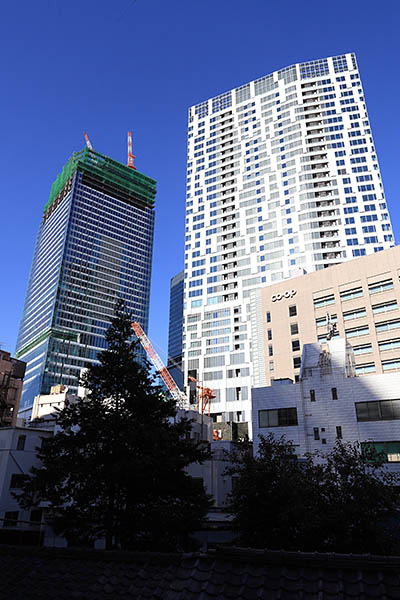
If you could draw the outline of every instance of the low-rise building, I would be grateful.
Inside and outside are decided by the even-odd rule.
[[[49,430],[21,427],[7,427],[0,429],[0,543],[27,543],[31,545],[37,545],[42,542],[44,527],[42,520],[42,508],[33,507],[29,510],[22,509],[12,493],[18,493],[24,476],[29,473],[33,466],[38,467],[40,462],[37,456],[37,449],[42,445],[44,440],[53,435],[53,430]]]
[[[24,375],[25,375],[26,363],[11,357],[10,353],[0,350],[0,426],[12,426],[16,425],[18,411],[21,397]]]
[[[49,424],[49,426],[54,426],[56,421],[57,411],[63,409],[68,399],[71,401],[75,396],[68,395],[68,387],[61,385],[51,386],[50,394],[36,396],[34,400],[31,417],[30,425],[35,426],[35,422],[41,421]]]
[[[269,385],[272,380],[288,377],[298,381],[300,374],[302,345],[326,341],[329,322],[337,327],[333,335],[347,338],[353,346],[356,375],[379,374],[400,371],[400,245],[361,258],[333,266],[252,291],[251,309],[252,355],[255,387]]]
[[[298,456],[315,451],[331,451],[337,439],[364,444],[372,444],[378,451],[383,453],[391,471],[400,471],[400,373],[377,374],[366,377],[357,377],[352,347],[343,337],[322,343],[306,344],[303,348],[301,372],[299,382],[295,383],[290,379],[274,380],[270,386],[259,387],[252,390],[254,452],[258,452],[259,434],[265,435],[272,433],[292,441]]]

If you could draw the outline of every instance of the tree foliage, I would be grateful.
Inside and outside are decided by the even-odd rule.
[[[191,423],[188,419],[175,420],[176,409],[174,400],[167,399],[144,367],[135,360],[135,343],[129,341],[132,334],[130,318],[125,312],[123,304],[119,303],[113,320],[106,334],[108,348],[98,355],[101,364],[89,368],[80,383],[88,390],[87,398],[69,404],[59,413],[57,421],[59,430],[38,452],[42,467],[32,469],[32,475],[27,478],[18,502],[23,506],[30,507],[46,501],[50,507],[56,532],[63,535],[72,543],[90,543],[99,538],[106,538],[106,547],[168,549],[173,548],[200,525],[210,503],[202,485],[188,475],[185,469],[191,463],[202,462],[210,456],[206,444],[190,439]]]
[[[326,455],[318,454],[308,455],[299,461],[296,457],[293,444],[282,437],[278,439],[271,434],[267,437],[260,436],[259,455],[253,456],[251,444],[243,444],[230,454],[231,465],[228,469],[234,483],[230,499],[230,509],[234,516],[234,523],[241,536],[241,542],[247,546],[277,549],[332,552],[385,554],[399,551],[397,518],[398,496],[398,476],[384,469],[381,457],[372,450],[362,454],[359,445],[337,441],[334,450]]]

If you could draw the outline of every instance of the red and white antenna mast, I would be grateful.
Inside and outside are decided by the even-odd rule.
[[[134,164],[135,155],[133,155],[132,150],[132,136],[131,132],[128,132],[128,157],[127,166],[132,169],[136,170],[136,168]]]

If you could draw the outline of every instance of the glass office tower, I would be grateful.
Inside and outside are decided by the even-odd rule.
[[[253,369],[251,340],[256,333],[250,327],[250,301],[252,290],[287,279],[289,292],[293,287],[290,278],[388,248],[394,244],[393,234],[361,81],[354,53],[292,65],[195,105],[189,108],[186,211],[184,330],[183,349],[186,385],[188,375],[192,375],[216,392],[211,408],[216,418],[229,411],[231,420],[250,420]],[[274,340],[268,337],[272,378]]]
[[[184,274],[183,270],[171,279],[170,288],[169,334],[168,341],[168,370],[178,386],[182,389],[183,385],[182,358],[182,335],[183,313]]]
[[[105,347],[105,333],[118,298],[122,298],[135,318],[147,332],[151,272],[154,220],[155,181],[133,169],[91,150],[86,149],[73,155],[53,184],[49,200],[45,206],[36,244],[17,343],[16,356],[27,363],[25,379],[21,402],[21,414],[29,412],[35,395],[48,393],[52,385],[65,384],[72,393],[76,391],[81,369],[97,362],[97,353]]]

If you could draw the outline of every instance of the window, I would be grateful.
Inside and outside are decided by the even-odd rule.
[[[18,511],[12,511],[10,512],[5,512],[4,520],[3,523],[3,527],[5,528],[12,527],[16,527],[17,525],[19,513]]]
[[[357,420],[358,422],[367,421],[396,420],[400,420],[400,399],[395,399],[393,400],[387,400],[364,402],[360,402],[355,404]]]
[[[316,299],[314,299],[314,307],[317,308],[327,306],[335,303],[335,299],[334,294],[332,294]]]
[[[399,348],[400,348],[400,338],[396,339],[380,341],[378,344],[380,352],[381,351],[393,350]]]
[[[262,410],[259,411],[259,428],[266,427],[289,426],[298,426],[297,413],[297,408],[280,408],[282,409]]]
[[[389,371],[399,371],[400,369],[400,359],[393,359],[395,360],[386,361],[382,361],[382,367],[384,372]]]
[[[298,324],[299,323],[292,323],[290,326],[291,335],[295,335],[299,333]]]
[[[342,301],[346,301],[349,300],[363,296],[363,291],[361,286],[358,287],[340,292],[340,297]]]
[[[18,437],[17,446],[16,450],[24,450],[25,446],[26,439],[26,435],[21,435]]]
[[[337,392],[337,388],[335,387],[331,388],[332,401],[333,400],[337,400],[338,398]]]
[[[269,323],[271,322],[271,314],[270,312],[266,312],[266,322]]]
[[[361,442],[361,449],[363,453],[368,454],[368,450],[372,450],[378,453],[382,459],[386,462],[400,462],[400,441],[392,441],[388,442]]]
[[[387,302],[372,306],[372,310],[374,314],[378,314],[383,312],[387,312],[398,308],[397,302],[398,301],[395,300]]]
[[[394,320],[379,322],[381,323],[376,323],[375,327],[377,333],[381,332],[386,331],[400,327],[400,320],[398,319],[394,319]]]
[[[320,438],[319,432],[319,428],[315,427],[314,429],[313,427],[314,436],[314,440],[319,440]]]
[[[298,368],[300,368],[301,364],[301,357],[294,357],[293,360],[293,365],[295,369]]]
[[[25,479],[25,475],[23,474],[12,474],[11,479],[10,485],[10,489],[18,489],[22,487],[22,483],[23,483]]]
[[[369,293],[372,294],[383,292],[388,290],[393,289],[393,283],[392,279],[388,279],[380,282],[374,283],[368,285]]]
[[[355,367],[355,371],[357,375],[363,374],[374,373],[376,372],[375,364],[373,363],[370,363],[366,364],[358,365]]]
[[[35,509],[30,512],[30,522],[33,523],[40,523],[42,519],[42,509]]]
[[[343,438],[342,433],[342,427],[340,426],[336,426],[336,437],[337,439],[341,439]]]
[[[297,307],[294,305],[290,306],[289,307],[289,317],[297,316]]]
[[[273,356],[273,346],[270,344],[268,347],[268,354],[269,356]]]
[[[348,311],[343,313],[343,318],[345,321],[348,320],[359,318],[366,316],[366,309],[364,308],[360,308],[362,309],[357,309],[352,311]]]
[[[371,353],[372,351],[372,345],[370,344],[363,344],[365,345],[355,346],[353,348],[353,352],[355,356],[361,355],[367,353]]]
[[[292,351],[295,352],[300,351],[300,341],[298,340],[293,340],[292,343]]]
[[[348,338],[361,336],[362,335],[366,335],[369,333],[369,329],[368,325],[364,325],[355,328],[347,329],[346,328],[345,333]]]
[[[316,400],[316,396],[315,391],[314,389],[310,389],[310,400],[311,402],[315,402]]]

